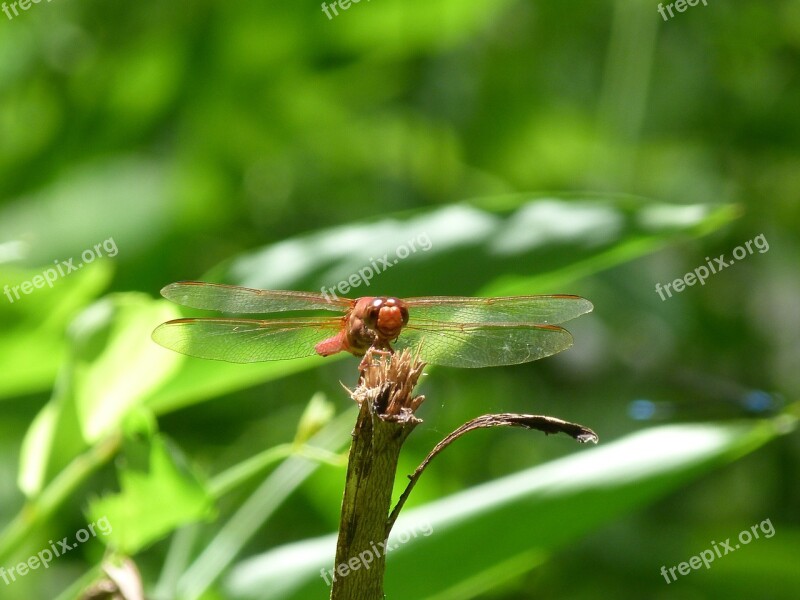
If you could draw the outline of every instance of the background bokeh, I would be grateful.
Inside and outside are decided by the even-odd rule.
[[[414,253],[355,294],[422,295],[571,292],[591,299],[596,310],[568,325],[577,342],[567,353],[525,366],[478,370],[432,369],[424,383],[423,423],[408,441],[399,477],[411,471],[437,441],[469,418],[492,411],[549,414],[591,426],[604,444],[666,424],[701,426],[730,435],[714,460],[705,455],[630,497],[641,474],[611,464],[619,478],[551,505],[533,525],[546,491],[528,497],[518,513],[491,510],[479,545],[470,536],[470,520],[442,531],[436,553],[410,543],[397,557],[389,598],[717,598],[796,598],[800,587],[797,553],[800,543],[800,441],[793,429],[800,378],[798,258],[800,254],[800,4],[787,0],[700,3],[664,22],[653,1],[363,0],[329,20],[317,2],[106,3],[93,0],[56,0],[0,16],[0,286],[14,286],[111,238],[117,250],[17,300],[0,295],[0,524],[0,566],[8,567],[85,526],[120,488],[121,479],[160,451],[172,457],[195,487],[152,487],[142,498],[164,497],[114,525],[135,560],[151,597],[192,597],[183,578],[200,557],[219,567],[202,598],[281,597],[262,581],[248,596],[236,569],[285,545],[332,533],[337,525],[345,469],[325,462],[300,482],[243,536],[224,527],[259,491],[274,462],[207,502],[191,501],[193,525],[154,518],[174,497],[201,498],[203,482],[273,447],[292,442],[310,398],[321,391],[339,415],[351,407],[339,383],[353,385],[357,360],[311,359],[241,368],[174,356],[149,342],[152,327],[179,314],[157,292],[172,280],[203,279],[261,287],[310,289],[333,285],[373,259],[422,233],[430,238],[431,251]],[[564,438],[500,430],[473,433],[436,459],[408,503],[415,508],[559,458],[591,451]],[[97,539],[0,589],[3,599],[74,597],[73,582],[96,578],[107,540]],[[768,518],[774,534],[667,585],[660,572]],[[770,246],[664,301],[654,289],[761,235]],[[684,449],[679,436],[653,453],[653,469]],[[229,559],[213,555],[227,531],[242,544]],[[327,590],[314,573],[313,591],[287,597],[327,597]],[[520,535],[529,549],[498,558]],[[347,426],[330,446],[333,453],[346,451]],[[411,584],[417,568],[424,573],[424,594]],[[482,574],[464,557],[486,557]]]

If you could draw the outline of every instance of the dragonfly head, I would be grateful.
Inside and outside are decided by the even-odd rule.
[[[407,323],[409,318],[407,308],[403,302],[396,298],[392,297],[384,298],[374,298],[367,309],[365,321],[369,327],[376,331],[380,337],[386,340],[390,340],[396,338]]]
[[[358,299],[349,314],[347,324],[347,344],[351,352],[361,354],[370,347],[389,348],[389,342],[397,337],[408,321],[408,311],[404,302],[396,298],[378,297],[366,297]]]

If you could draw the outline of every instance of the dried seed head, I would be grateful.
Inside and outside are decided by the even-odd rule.
[[[369,350],[362,361],[359,385],[350,395],[360,404],[365,401],[372,403],[376,413],[385,420],[408,421],[419,421],[412,415],[424,400],[424,396],[413,396],[413,390],[422,374],[425,364],[419,360],[418,356],[413,356],[407,348],[401,352],[392,354],[381,351]]]

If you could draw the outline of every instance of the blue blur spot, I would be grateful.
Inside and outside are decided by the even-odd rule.
[[[628,413],[631,418],[635,420],[647,420],[653,418],[656,412],[656,404],[650,400],[640,399],[630,402],[628,409]]]
[[[764,412],[773,408],[774,402],[771,395],[761,390],[755,390],[747,393],[744,397],[742,403],[747,409],[753,412]]]

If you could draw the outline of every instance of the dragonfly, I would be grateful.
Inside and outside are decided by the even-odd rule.
[[[310,292],[265,290],[196,281],[170,283],[160,291],[162,296],[185,307],[234,314],[264,314],[314,310],[336,312],[336,316],[301,316],[286,318],[181,318],[161,324],[152,333],[154,341],[165,348],[194,357],[240,363],[293,359],[315,355],[328,356],[344,351],[361,357],[370,349],[389,353],[406,348],[417,351],[420,360],[430,364],[463,368],[471,368],[521,364],[555,354],[572,346],[572,335],[558,325],[593,310],[593,304],[582,297],[570,295],[540,295],[482,298],[478,297],[432,296],[401,299],[393,297],[364,297],[353,299]]]

